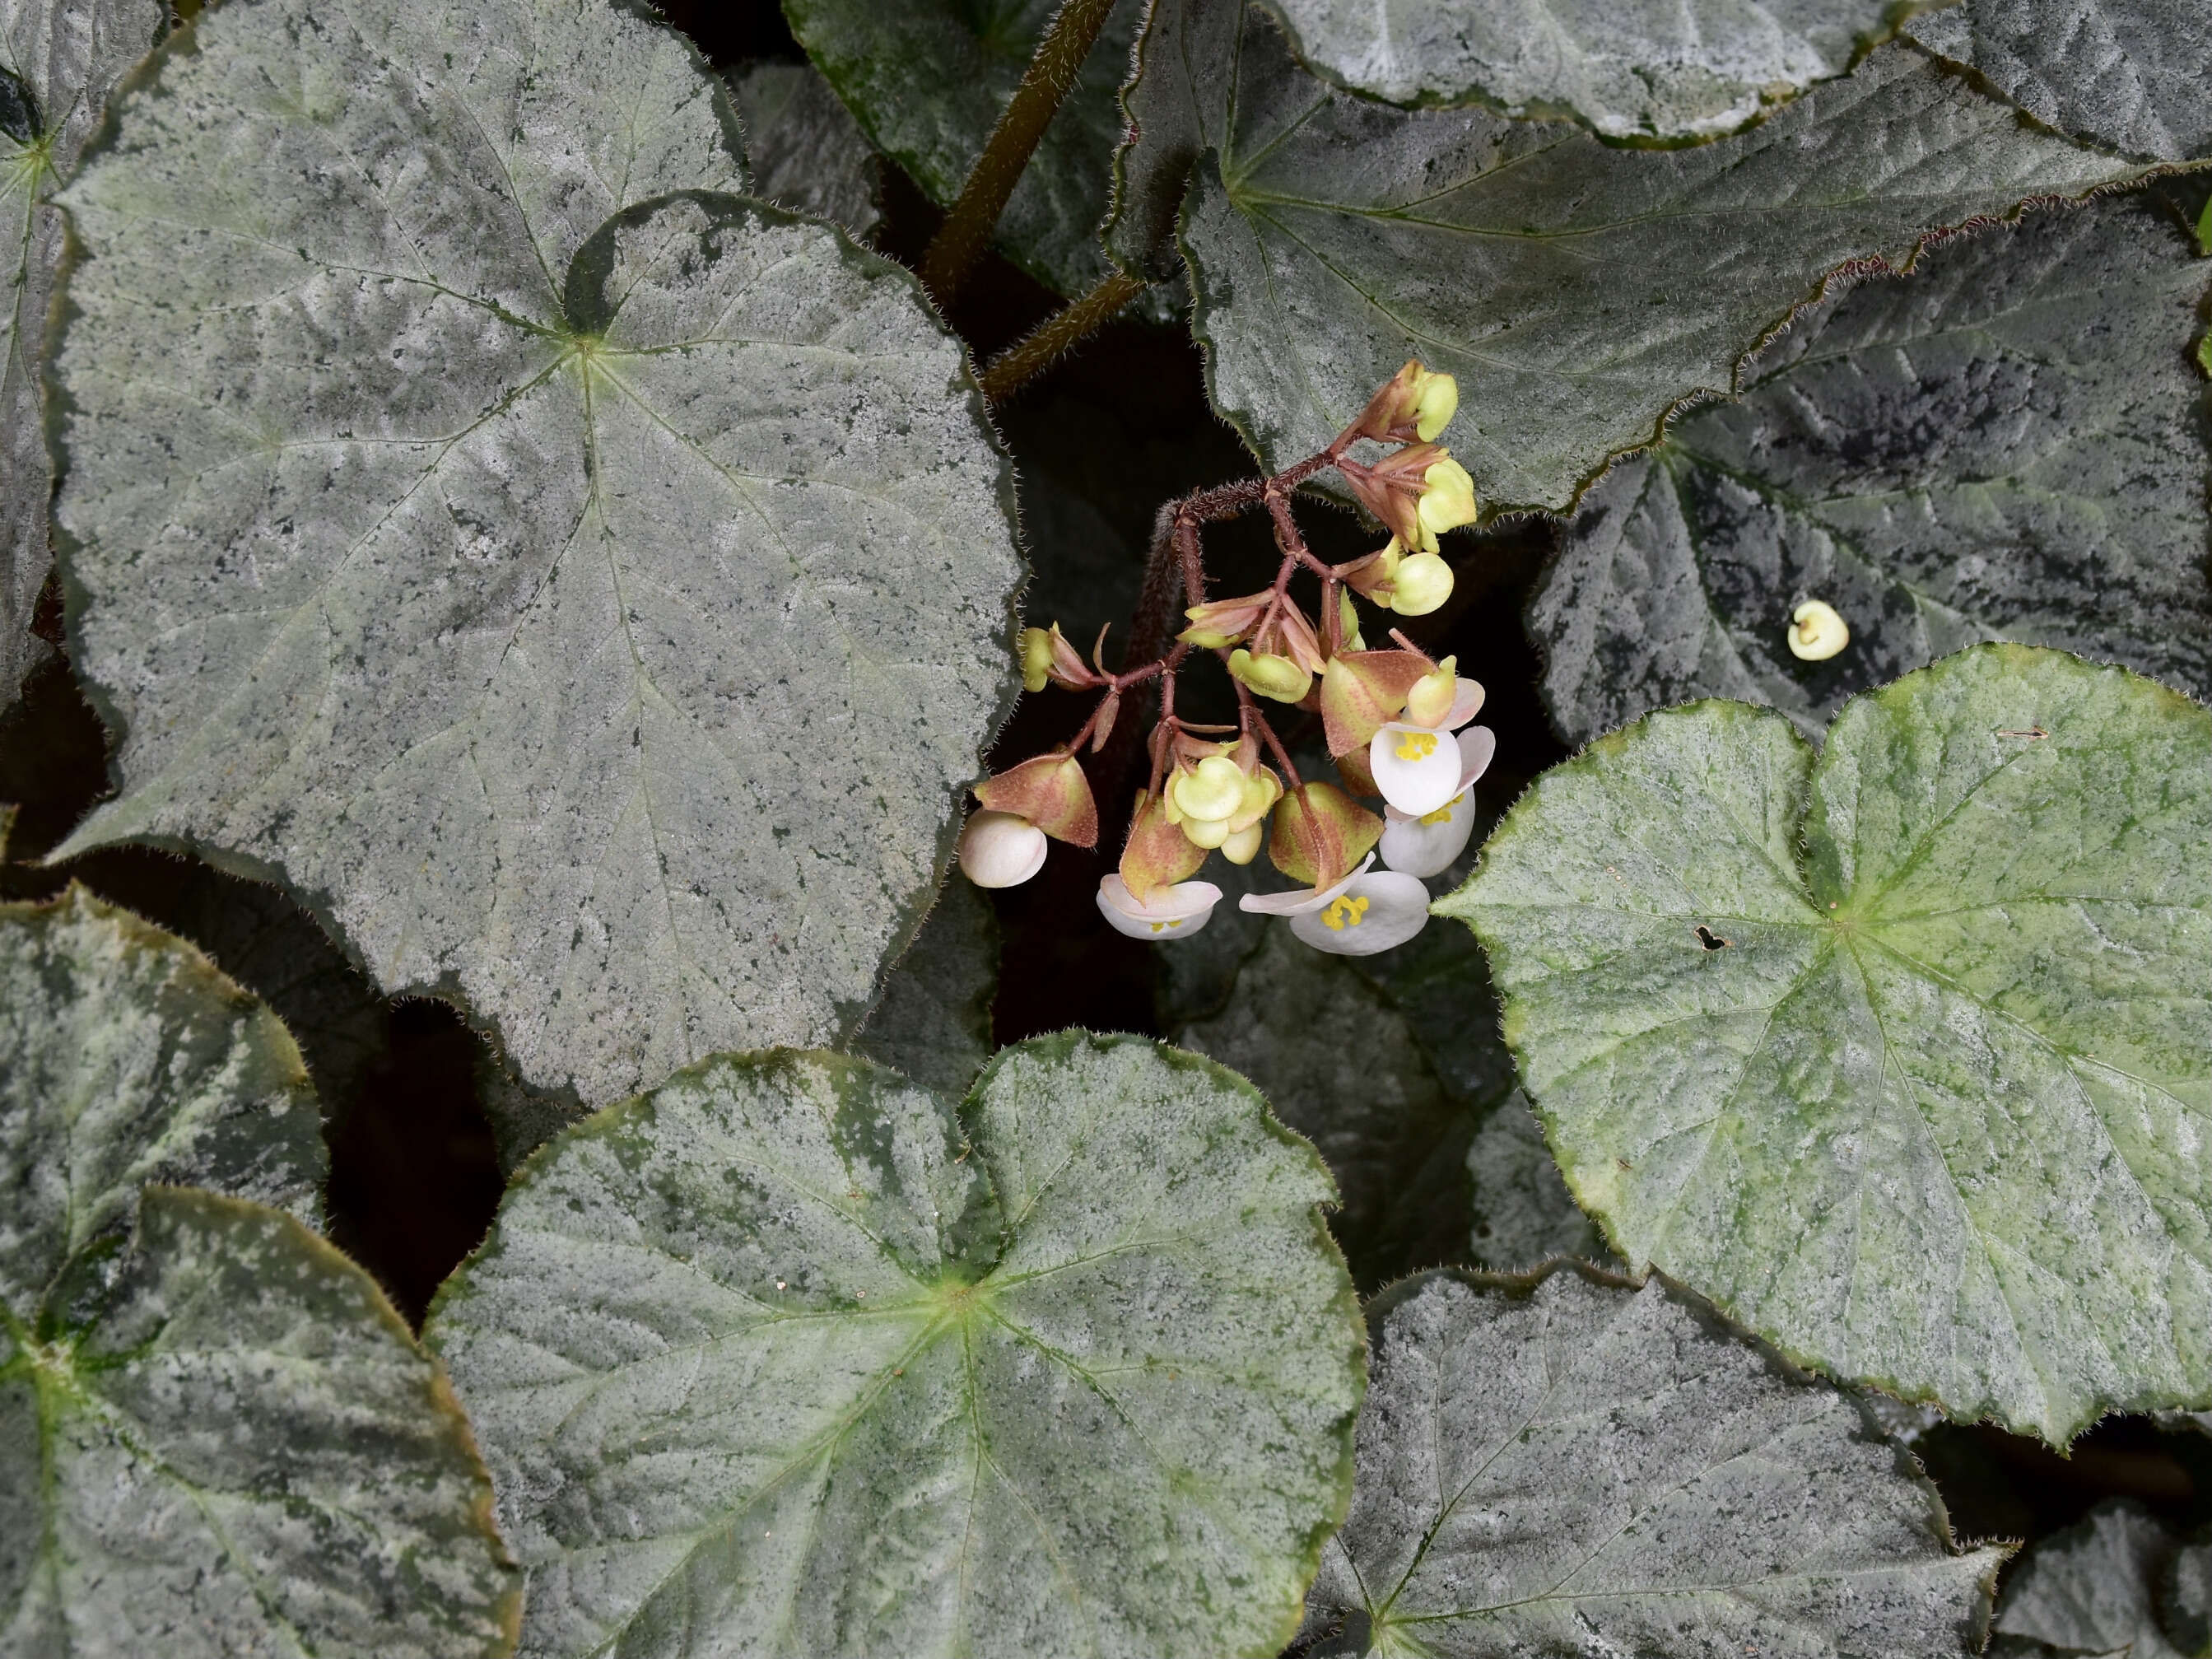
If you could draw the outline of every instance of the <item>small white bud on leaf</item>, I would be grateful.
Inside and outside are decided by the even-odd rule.
[[[1846,647],[1851,639],[1849,628],[1838,612],[1823,601],[1808,600],[1799,605],[1792,613],[1792,624],[1788,632],[1788,644],[1794,655],[1802,660],[1818,661],[1833,658]]]

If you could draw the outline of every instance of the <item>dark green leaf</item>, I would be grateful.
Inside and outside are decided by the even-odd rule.
[[[789,210],[834,221],[865,241],[878,221],[878,162],[872,147],[823,78],[809,66],[764,62],[731,78],[732,92],[744,127],[747,156],[757,194]]]
[[[1700,696],[1730,696],[1777,706],[1814,734],[1846,697],[1978,641],[1999,637],[2063,647],[2212,693],[2212,585],[2207,585],[2205,384],[2187,357],[2209,275],[2172,204],[2155,194],[2107,199],[1928,251],[1913,275],[1873,281],[1813,310],[1745,368],[1743,399],[1683,416],[1655,450],[1622,462],[1585,500],[1529,609],[1530,632],[1547,653],[1545,693],[1557,726],[1577,743],[1663,704]],[[1852,640],[1839,657],[1801,662],[1784,643],[1793,609],[1808,598],[1828,602],[1846,619]]]

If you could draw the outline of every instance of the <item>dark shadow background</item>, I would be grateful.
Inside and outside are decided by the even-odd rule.
[[[52,662],[0,717],[0,800],[21,803],[0,875],[0,897],[46,896],[71,878],[199,943],[225,969],[271,1001],[299,1036],[324,1097],[331,1152],[331,1232],[418,1326],[434,1289],[485,1233],[503,1185],[476,1084],[485,1047],[453,1008],[430,1000],[381,1000],[308,919],[270,890],[162,852],[111,848],[56,871],[32,866],[105,791],[104,734],[61,661]],[[1029,620],[1054,619],[1085,646],[1104,621],[1121,637],[1155,507],[1170,496],[1251,473],[1251,458],[1206,404],[1202,358],[1188,332],[1128,320],[1112,325],[994,413],[1021,472],[1025,535],[1041,569],[1030,593]],[[2037,1443],[1983,1426],[1939,1426],[1916,1445],[1966,1538],[2033,1538],[2070,1522],[2102,1498],[2132,1495],[2184,1530],[2212,1522],[2212,1437],[2136,1418],[2108,1419],[2062,1458]],[[1150,949],[1106,927],[1092,900],[1109,855],[1057,847],[1038,879],[994,895],[1006,940],[994,1026],[1000,1043],[1077,1024],[1157,1035]],[[1540,665],[1519,624],[1523,602],[1553,543],[1548,523],[1530,520],[1456,538],[1457,590],[1446,609],[1406,628],[1432,654],[1453,653],[1489,690],[1483,719],[1499,739],[1486,797],[1501,805],[1568,752],[1548,727],[1534,690]],[[1057,297],[994,257],[969,279],[949,319],[983,362],[1057,309]],[[663,10],[721,69],[759,58],[804,61],[774,3],[665,0]],[[878,249],[916,264],[941,216],[895,167],[885,163]],[[1274,568],[1262,516],[1208,532],[1209,565],[1223,593],[1264,586]],[[1024,699],[994,751],[994,765],[1024,758],[1072,732],[1087,705],[1049,693]],[[1300,511],[1315,551],[1334,561],[1369,550],[1374,542],[1347,514],[1320,502]],[[58,645],[60,617],[50,586],[39,629]],[[1282,734],[1295,749],[1300,735],[1295,713]]]

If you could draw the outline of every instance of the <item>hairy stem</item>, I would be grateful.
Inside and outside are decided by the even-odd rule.
[[[1116,271],[1046,320],[1038,328],[991,361],[979,383],[988,400],[997,402],[1008,397],[1117,315],[1145,287],[1141,280]]]
[[[921,279],[941,305],[948,305],[968,272],[988,244],[1004,207],[1053,117],[1073,85],[1111,9],[1113,0],[1065,0],[1042,36],[1021,82],[970,172],[959,197],[923,257]]]

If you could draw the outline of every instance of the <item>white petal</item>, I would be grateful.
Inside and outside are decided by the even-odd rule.
[[[1472,792],[1464,791],[1444,806],[1418,818],[1386,808],[1386,823],[1378,847],[1382,860],[1390,869],[1422,878],[1440,874],[1457,858],[1470,839],[1477,815]]]
[[[1150,902],[1139,904],[1118,873],[1111,873],[1102,878],[1097,899],[1100,910],[1115,929],[1127,936],[1151,942],[1187,936],[1203,928],[1223,893],[1217,885],[1205,881],[1188,881],[1156,890]]]
[[[1297,889],[1273,893],[1244,895],[1239,899],[1240,908],[1247,912],[1265,915],[1294,915],[1318,908],[1340,894],[1371,866],[1376,856],[1370,853],[1355,871],[1328,889],[1320,890]]]
[[[1416,817],[1443,806],[1459,792],[1462,758],[1455,741],[1449,734],[1397,721],[1384,725],[1370,741],[1369,762],[1376,786],[1389,804]]]
[[[1496,740],[1494,732],[1488,727],[1476,726],[1458,731],[1456,739],[1462,758],[1461,790],[1465,791],[1486,772],[1494,757]]]
[[[974,884],[987,888],[1005,888],[1021,884],[1035,876],[1045,860],[1049,845],[1043,833],[1022,815],[983,809],[973,813],[963,828],[959,844],[959,860],[963,872]]]
[[[1454,705],[1441,725],[1444,730],[1455,730],[1473,720],[1483,706],[1486,694],[1481,684],[1462,675],[1458,679]]]
[[[1294,935],[1310,946],[1333,954],[1368,955],[1390,949],[1412,939],[1421,931],[1429,917],[1429,894],[1422,882],[1413,875],[1386,870],[1364,876],[1326,908],[1293,916],[1291,924]]]

